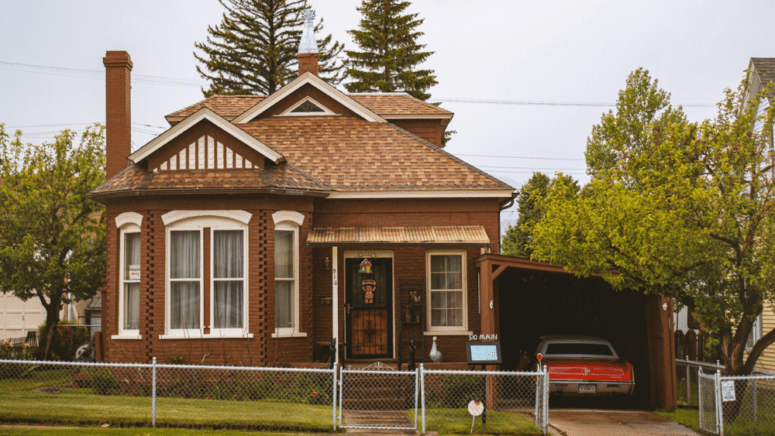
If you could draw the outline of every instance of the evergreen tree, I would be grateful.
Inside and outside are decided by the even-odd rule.
[[[199,74],[210,82],[210,88],[202,91],[207,97],[216,94],[272,94],[286,83],[298,76],[297,55],[303,22],[301,11],[308,7],[307,0],[219,0],[227,10],[220,25],[207,27],[209,35],[205,43],[195,43],[195,47],[202,51],[201,55],[194,51],[194,57],[203,64],[196,67]],[[319,66],[319,76],[334,86],[341,82],[344,64],[338,58],[344,46],[328,35],[317,41],[320,53]],[[323,31],[323,19],[315,27],[316,33]]]
[[[362,51],[346,51],[349,67],[346,72],[353,81],[344,85],[349,92],[406,92],[418,99],[427,100],[431,95],[425,91],[437,83],[434,71],[416,68],[434,52],[423,51],[425,45],[417,44],[417,39],[424,34],[416,29],[425,21],[417,18],[419,14],[402,14],[410,5],[409,1],[393,0],[364,0],[358,9],[364,15],[360,22],[359,29],[348,31]]]

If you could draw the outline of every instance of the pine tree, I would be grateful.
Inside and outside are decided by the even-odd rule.
[[[272,94],[286,83],[298,76],[297,55],[303,21],[301,11],[308,8],[307,0],[219,0],[227,10],[220,25],[207,27],[209,35],[206,42],[194,44],[202,53],[193,52],[196,59],[203,64],[196,67],[202,78],[210,82],[210,88],[202,91],[207,96],[218,94]],[[340,83],[343,78],[344,65],[338,57],[345,46],[327,36],[318,40],[320,77],[333,85]],[[323,30],[323,19],[314,27],[317,34]]]
[[[434,71],[416,68],[434,52],[423,51],[425,45],[417,43],[417,39],[424,34],[416,29],[423,23],[424,19],[418,19],[418,14],[402,14],[410,5],[409,1],[391,0],[364,0],[358,9],[362,14],[359,29],[348,31],[362,51],[346,51],[349,64],[347,75],[355,81],[345,84],[345,88],[350,92],[390,92],[403,91],[421,100],[427,100],[431,95],[425,91],[437,83]]]

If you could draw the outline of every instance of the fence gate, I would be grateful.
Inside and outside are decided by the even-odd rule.
[[[712,374],[704,374],[701,370],[698,374],[698,384],[699,426],[701,430],[714,434],[721,434],[719,413],[720,407],[720,400],[718,390],[718,373]]]
[[[339,424],[341,428],[413,430],[417,428],[419,371],[403,371],[380,369],[348,369],[342,368],[340,375],[340,395]]]

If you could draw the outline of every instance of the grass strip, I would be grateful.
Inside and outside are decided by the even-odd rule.
[[[245,436],[250,435],[273,436],[307,436],[309,435],[282,433],[261,433],[241,431],[215,430],[154,429],[152,428],[123,428],[119,429],[107,428],[81,428],[64,429],[48,428],[44,429],[38,428],[33,429],[15,428],[0,428],[0,436],[72,436],[178,436]]]
[[[514,435],[538,435],[543,434],[532,420],[517,412],[502,412],[487,410],[487,423],[483,426],[481,417],[476,418],[473,429],[473,434]],[[467,409],[426,409],[426,430],[435,431],[440,435],[455,434],[470,434],[472,418]]]

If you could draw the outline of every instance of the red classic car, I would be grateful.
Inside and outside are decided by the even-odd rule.
[[[565,395],[632,395],[635,384],[634,372],[631,364],[618,356],[609,341],[598,337],[578,336],[543,336],[536,352],[536,357],[539,365],[544,365],[549,375],[549,392]]]

